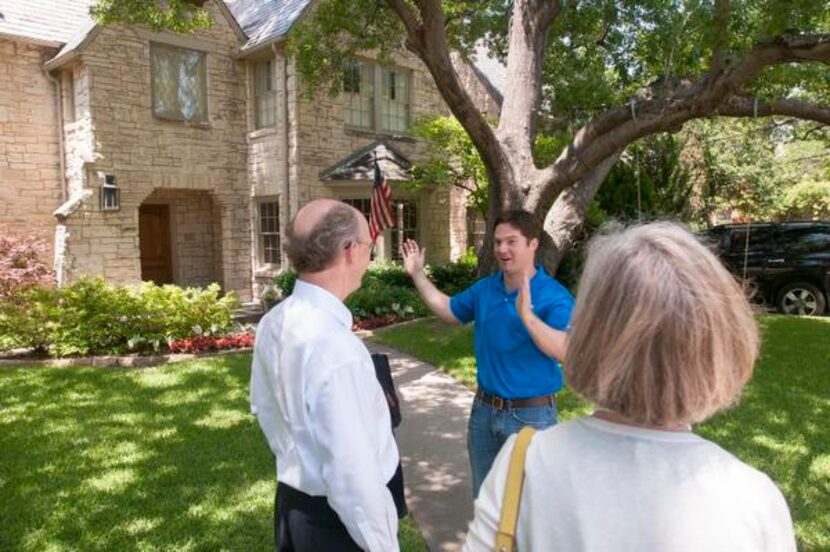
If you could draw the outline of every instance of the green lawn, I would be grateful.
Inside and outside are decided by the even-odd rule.
[[[830,318],[806,318],[765,316],[759,319],[764,335],[763,351],[755,370],[755,374],[738,406],[697,427],[698,433],[720,444],[743,460],[769,474],[781,488],[788,500],[795,523],[801,552],[830,551]],[[376,340],[395,347],[436,365],[470,386],[476,384],[471,328],[451,328],[435,320],[426,320],[376,332]],[[567,390],[563,394],[559,405],[564,419],[589,411],[588,406]]]
[[[235,355],[169,365],[152,369],[32,368],[0,369],[0,551],[41,551],[199,550],[260,551],[273,550],[273,524],[274,462],[265,440],[248,411],[248,386],[250,355]],[[402,548],[411,552],[427,549],[416,527],[408,519],[401,529]]]

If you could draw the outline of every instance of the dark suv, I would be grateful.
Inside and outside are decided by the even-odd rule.
[[[822,222],[761,222],[749,224],[733,224],[717,226],[706,232],[713,239],[718,254],[730,270],[741,279],[745,279],[754,297],[774,306],[784,314],[817,315],[825,313],[830,287],[830,221]]]

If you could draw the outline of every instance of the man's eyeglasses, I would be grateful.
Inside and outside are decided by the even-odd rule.
[[[347,249],[353,245],[358,244],[365,245],[369,247],[370,257],[374,257],[377,251],[377,243],[373,241],[367,242],[356,240],[356,241],[348,243],[345,248]]]

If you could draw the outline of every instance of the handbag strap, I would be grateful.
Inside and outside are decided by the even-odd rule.
[[[524,475],[524,468],[526,453],[531,440],[536,430],[531,427],[524,427],[519,433],[515,445],[511,454],[500,517],[498,530],[496,536],[495,548],[497,552],[513,552],[517,522]]]

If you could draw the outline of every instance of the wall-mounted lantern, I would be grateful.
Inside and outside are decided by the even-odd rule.
[[[120,190],[117,185],[115,176],[107,174],[104,181],[101,186],[100,197],[100,206],[102,211],[116,211],[120,209]]]

